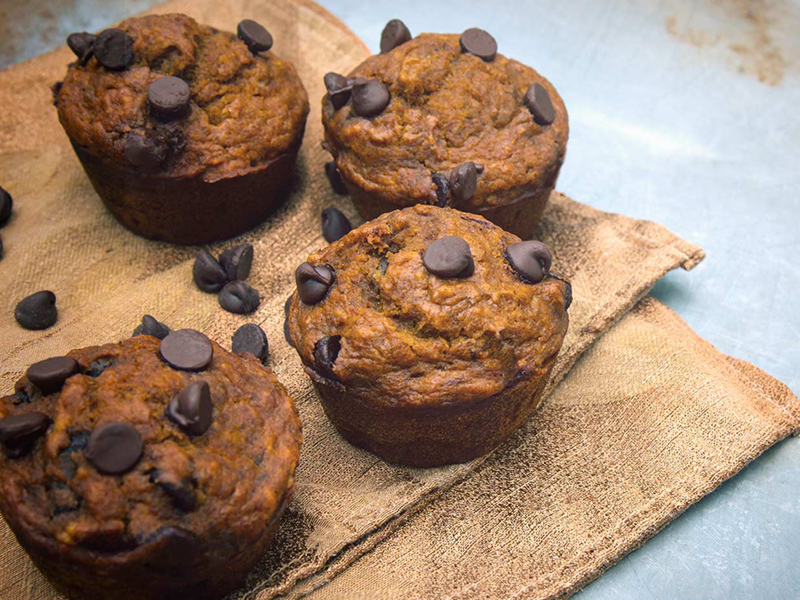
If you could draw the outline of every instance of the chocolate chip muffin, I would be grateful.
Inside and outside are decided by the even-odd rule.
[[[290,337],[319,393],[327,415],[343,437],[391,462],[424,467],[466,461],[486,453],[507,439],[535,410],[567,330],[571,288],[566,281],[550,273],[552,256],[544,243],[523,241],[481,217],[446,208],[418,205],[384,215],[359,227],[325,249],[309,257],[296,271],[297,287],[288,314]]]
[[[270,544],[282,512],[292,493],[301,435],[295,406],[273,374],[250,355],[235,356],[192,329],[172,332],[162,340],[143,334],[120,343],[82,349],[32,365],[16,386],[15,394],[0,399],[0,509],[20,544],[59,590],[69,597],[95,599],[216,598],[238,585]]]
[[[421,34],[411,40],[408,30],[391,21],[382,38],[383,53],[368,58],[347,76],[329,73],[325,80],[328,92],[321,103],[326,145],[334,157],[337,170],[361,215],[367,220],[391,210],[419,203],[450,207],[479,214],[522,238],[530,237],[541,216],[564,159],[568,136],[568,119],[565,105],[551,83],[531,68],[498,54],[495,39],[480,29],[469,29],[461,35]]]
[[[77,56],[63,82],[55,85],[54,96],[59,118],[95,190],[115,217],[125,226],[141,236],[183,244],[198,244],[234,236],[260,224],[289,192],[308,111],[308,97],[293,65],[268,51],[273,38],[261,25],[247,19],[238,25],[238,36],[199,24],[186,15],[170,14],[132,18],[95,36],[87,33],[70,35],[68,43]]]

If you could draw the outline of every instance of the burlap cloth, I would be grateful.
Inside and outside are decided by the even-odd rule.
[[[656,301],[645,300],[591,350],[522,432],[487,460],[427,471],[390,466],[342,441],[326,420],[295,353],[282,339],[283,301],[293,287],[293,268],[324,242],[319,233],[320,208],[334,203],[353,217],[350,201],[332,195],[324,177],[318,102],[323,94],[322,75],[329,70],[345,72],[369,53],[341,22],[310,1],[180,0],[161,5],[155,12],[185,12],[206,23],[230,30],[245,16],[264,22],[276,37],[275,51],[295,62],[313,103],[299,165],[297,193],[267,224],[240,238],[254,243],[256,259],[250,280],[264,298],[256,314],[244,318],[221,311],[214,296],[199,292],[190,280],[194,250],[146,241],[127,232],[101,207],[58,125],[48,86],[62,76],[72,54],[64,48],[0,73],[0,183],[15,196],[15,215],[2,233],[7,255],[0,263],[0,393],[6,393],[30,363],[79,347],[126,338],[145,312],[175,327],[197,327],[227,346],[234,328],[247,321],[262,323],[272,343],[270,364],[297,402],[305,429],[297,492],[285,516],[274,547],[234,597],[269,598],[281,593],[296,596],[318,589],[322,597],[554,595],[571,591],[641,542],[771,444],[798,429],[800,411],[791,392],[750,365],[721,356]],[[569,331],[549,391],[599,336],[627,313],[665,272],[676,267],[691,268],[703,258],[702,250],[656,224],[600,212],[555,193],[537,235],[554,248],[557,270],[572,280],[575,294]],[[0,520],[0,599],[56,597]],[[59,323],[45,332],[22,331],[12,319],[16,301],[38,289],[51,289],[58,295]]]

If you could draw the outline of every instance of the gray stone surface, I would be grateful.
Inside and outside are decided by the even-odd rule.
[[[423,31],[459,31],[475,25],[491,31],[498,40],[500,52],[534,66],[556,85],[567,103],[572,124],[568,155],[558,188],[600,209],[657,221],[706,248],[708,259],[692,273],[672,273],[656,285],[653,294],[678,312],[697,332],[724,352],[759,365],[800,393],[800,234],[800,1],[725,0],[640,2],[609,0],[405,1],[321,0],[376,51],[383,23],[394,16],[403,19],[414,34]],[[779,444],[581,592],[584,599],[755,598],[800,598],[800,439]],[[56,2],[5,0],[0,5],[0,32],[12,40],[0,41],[0,67],[51,49],[72,30],[96,29],[152,4],[152,0]]]

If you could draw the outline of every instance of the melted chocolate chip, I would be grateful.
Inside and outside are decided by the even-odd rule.
[[[93,34],[85,32],[73,33],[67,37],[67,45],[74,53],[81,63],[85,63],[91,56],[94,50],[94,43],[97,37]]]
[[[151,137],[135,132],[130,132],[125,138],[123,148],[123,153],[127,161],[137,167],[147,170],[155,170],[163,163],[166,158],[167,153],[165,145],[159,141]]]
[[[18,303],[15,309],[15,317],[17,321],[23,328],[31,330],[40,330],[48,328],[54,324],[57,320],[58,312],[56,306],[56,297],[54,293],[50,291],[39,291],[27,297]]]
[[[553,123],[555,119],[555,110],[550,95],[542,85],[535,83],[530,86],[527,91],[524,100],[525,104],[533,115],[534,122],[540,125],[548,125]]]
[[[206,381],[200,380],[189,384],[170,401],[166,410],[167,417],[180,426],[184,431],[190,435],[198,436],[204,434],[212,424],[213,407],[209,385]]]
[[[84,372],[87,376],[95,378],[100,376],[103,372],[115,364],[115,359],[112,357],[101,357],[94,360],[90,363],[88,370]]]
[[[466,52],[474,55],[487,62],[494,60],[497,52],[497,41],[487,32],[478,28],[470,28],[463,32],[460,38],[460,44],[462,52]]]
[[[109,475],[122,474],[130,470],[137,464],[143,453],[143,443],[141,435],[133,425],[123,422],[111,422],[96,427],[89,436],[87,446],[84,453],[86,458],[99,472]]]
[[[267,336],[263,329],[259,326],[251,322],[240,327],[232,336],[232,353],[239,354],[248,352],[254,355],[263,363],[267,360],[269,346]]]
[[[226,250],[220,256],[219,263],[225,271],[229,281],[246,280],[251,271],[254,254],[253,244],[245,243]]]
[[[341,211],[334,207],[327,207],[322,212],[322,230],[324,239],[329,243],[333,243],[341,238],[352,230],[352,225],[345,215]]]
[[[329,98],[335,110],[338,110],[347,103],[351,96],[353,81],[346,77],[337,73],[329,72],[324,77],[324,82]]]
[[[343,181],[336,165],[335,161],[329,161],[325,163],[325,173],[334,192],[340,195],[347,195],[348,191]]]
[[[240,22],[237,27],[237,35],[247,46],[250,51],[254,54],[260,52],[267,51],[273,46],[273,38],[266,28],[254,21],[249,19],[245,19]]]
[[[147,96],[151,114],[165,120],[173,119],[185,116],[190,106],[191,92],[188,84],[183,80],[174,76],[165,76],[154,81],[148,86]]]
[[[156,484],[171,500],[175,507],[184,512],[192,512],[197,506],[197,495],[190,481],[183,481],[176,483],[158,480]]]
[[[30,398],[27,392],[24,389],[16,391],[11,397],[13,406],[18,406],[22,404],[30,403]]]
[[[546,245],[538,241],[529,240],[508,245],[506,252],[507,257],[511,265],[523,281],[534,284],[539,283],[548,273],[552,263],[552,253]]]
[[[449,202],[449,183],[447,178],[443,175],[435,172],[431,177],[436,189],[436,206],[441,207],[446,207]]]
[[[45,394],[49,394],[61,390],[66,380],[73,375],[79,372],[79,363],[72,357],[62,356],[64,357],[54,357],[35,363],[28,368],[26,375],[30,382],[34,384]]]
[[[215,293],[221,290],[229,281],[225,268],[207,250],[200,250],[197,255],[193,267],[193,278],[195,283],[200,290],[211,293]]]
[[[193,371],[203,371],[211,364],[213,356],[213,346],[209,338],[200,332],[190,329],[182,329],[169,334],[160,344],[160,356],[172,367],[180,370]]]
[[[37,438],[45,433],[51,422],[50,417],[43,413],[37,412],[29,412],[8,416],[0,420],[0,441],[6,454],[12,458],[18,458],[29,452]]]
[[[465,278],[471,276],[475,269],[474,262],[469,245],[465,240],[456,236],[446,236],[435,241],[429,245],[423,256],[423,263],[426,269],[432,274],[442,278]]]
[[[392,19],[387,23],[382,32],[380,43],[380,49],[381,53],[386,53],[398,46],[412,39],[410,32],[406,25],[400,19]]]
[[[95,56],[98,62],[107,69],[114,71],[123,70],[134,62],[133,47],[134,40],[127,34],[121,30],[112,28],[101,32],[94,41],[93,47]]]
[[[470,200],[474,195],[477,187],[477,181],[478,173],[477,166],[472,162],[466,162],[461,165],[452,171],[450,175],[450,189],[454,197],[462,201]]]
[[[356,114],[362,117],[373,117],[381,113],[390,104],[390,93],[388,87],[382,82],[375,80],[367,80],[361,81],[357,80],[353,85],[352,94],[353,104],[353,108]]]
[[[162,340],[171,332],[170,328],[166,325],[158,321],[150,315],[144,315],[140,325],[136,327],[131,337],[134,337],[140,335],[148,335],[156,338]]]
[[[227,311],[236,314],[249,314],[255,311],[258,307],[260,303],[260,297],[258,291],[244,281],[232,281],[225,286],[221,291],[218,300],[221,307]]]
[[[328,378],[336,380],[337,378],[333,370],[335,362],[341,349],[341,336],[325,336],[315,344],[314,356],[316,367],[318,372]]]
[[[304,261],[296,270],[295,275],[297,290],[301,300],[306,304],[312,305],[317,303],[324,299],[334,282],[335,275],[332,267],[328,265],[320,265],[316,266]]]

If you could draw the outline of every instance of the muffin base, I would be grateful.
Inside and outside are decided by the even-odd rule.
[[[541,403],[542,394],[555,361],[553,356],[544,365],[545,373],[519,381],[491,397],[462,406],[458,405],[406,409],[380,407],[339,383],[324,377],[309,367],[305,368],[320,396],[325,413],[340,434],[352,444],[369,451],[389,462],[414,467],[431,467],[466,462],[486,454],[504,442],[525,423]]]
[[[203,244],[233,237],[251,229],[265,221],[285,199],[292,187],[297,151],[287,153],[244,173],[211,181],[206,181],[202,175],[191,177],[165,177],[137,170],[126,165],[112,165],[96,157],[86,149],[71,141],[72,145],[92,185],[108,209],[123,226],[143,237],[185,245]]]

